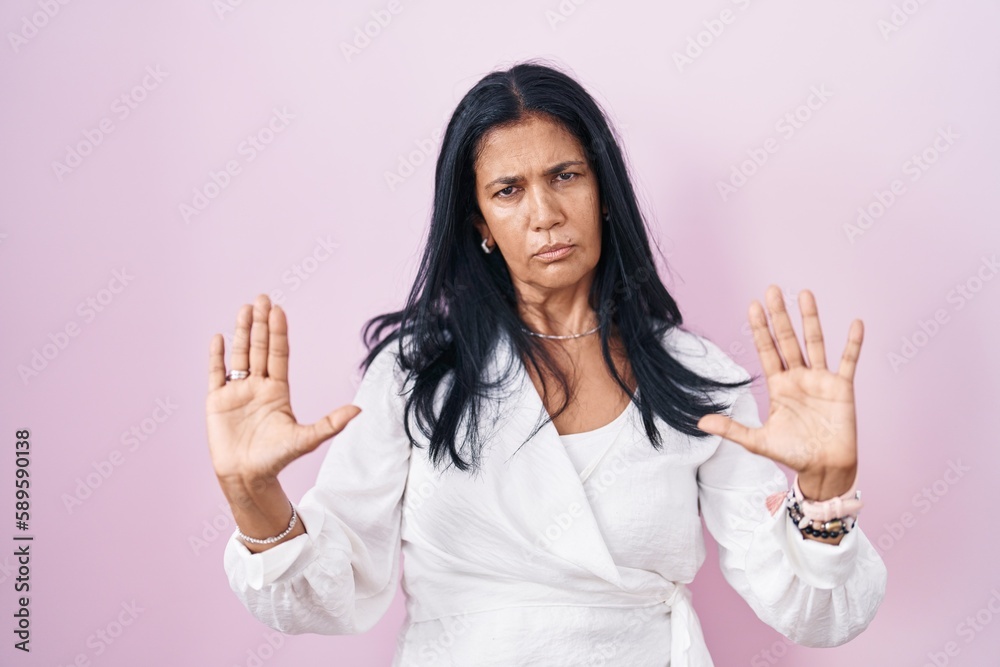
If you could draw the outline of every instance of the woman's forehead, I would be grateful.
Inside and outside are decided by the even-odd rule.
[[[484,135],[482,147],[476,162],[476,171],[508,168],[519,165],[535,165],[545,167],[564,161],[584,159],[582,148],[579,141],[561,124],[543,117],[532,117],[515,124],[497,127]]]

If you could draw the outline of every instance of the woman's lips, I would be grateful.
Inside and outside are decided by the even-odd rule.
[[[547,262],[556,261],[563,258],[573,251],[576,246],[570,245],[543,253],[536,254],[535,257]]]

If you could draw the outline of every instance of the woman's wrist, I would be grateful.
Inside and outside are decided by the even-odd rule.
[[[799,473],[798,477],[800,490],[807,501],[820,502],[842,496],[853,487],[857,476],[857,465],[847,468],[841,468],[827,469],[817,473]]]
[[[284,494],[277,477],[244,477],[233,476],[229,477],[217,477],[219,485],[230,504],[248,508],[252,508],[256,506],[272,504],[278,498]]]
[[[856,524],[857,517],[862,505],[860,491],[856,489],[857,477],[855,469],[851,484],[845,492],[822,501],[810,500],[801,487],[800,475],[796,476],[785,498],[785,505],[790,518],[799,530],[804,538],[836,545]]]
[[[262,516],[245,517],[242,524],[239,519],[236,520],[240,541],[253,553],[259,553],[283,543],[306,532],[304,523],[293,504],[286,499],[285,506],[287,517],[282,519],[283,523],[279,522],[264,521]],[[244,524],[255,527],[251,528],[244,528]]]
[[[237,528],[244,535],[259,539],[266,539],[286,533],[280,540],[264,544],[256,543],[240,540],[251,552],[258,553],[283,543],[306,532],[306,528],[301,516],[297,514],[295,523],[287,533],[293,513],[290,501],[276,478],[234,479],[224,480],[220,478],[219,482],[230,505]]]

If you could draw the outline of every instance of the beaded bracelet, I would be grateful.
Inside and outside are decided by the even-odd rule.
[[[297,518],[297,514],[295,506],[290,501],[290,505],[292,509],[292,514],[290,522],[287,528],[281,533],[279,535],[263,539],[252,538],[246,535],[237,527],[238,536],[245,541],[256,544],[270,544],[279,541],[290,533],[296,524]]]
[[[824,501],[814,501],[806,500],[800,488],[797,474],[786,496],[786,505],[789,515],[803,533],[814,537],[829,538],[845,535],[856,525],[858,513],[863,506],[860,490],[856,489],[857,477],[848,491],[843,495]]]
[[[853,516],[846,516],[822,522],[818,526],[802,513],[802,509],[797,501],[791,501],[787,507],[789,515],[803,533],[812,536],[826,538],[835,538],[842,534],[846,534],[853,528],[857,518]]]

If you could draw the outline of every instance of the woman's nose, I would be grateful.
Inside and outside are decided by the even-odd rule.
[[[529,208],[528,212],[531,229],[547,229],[563,222],[561,207],[555,194],[542,187],[534,187],[529,194]]]

